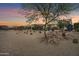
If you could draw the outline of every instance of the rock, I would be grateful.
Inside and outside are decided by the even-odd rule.
[[[62,36],[65,37],[66,36],[65,33],[62,33]]]
[[[30,33],[31,36],[33,33]]]
[[[42,33],[40,30],[39,33]]]
[[[26,33],[25,31],[24,33]]]
[[[76,44],[78,43],[78,39],[73,39],[73,43]]]

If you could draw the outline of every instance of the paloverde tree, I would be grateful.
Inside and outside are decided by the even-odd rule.
[[[29,18],[32,20],[37,20],[38,18],[37,19],[38,15],[42,16],[42,18],[43,18],[45,23],[44,26],[44,34],[46,39],[48,40],[48,38],[46,34],[47,26],[49,24],[54,20],[58,20],[59,18],[59,16],[68,14],[73,8],[74,10],[74,4],[62,3],[33,3],[29,4],[22,4],[23,9],[25,10],[29,9],[30,10],[34,10],[34,13],[33,11],[32,16],[31,14]],[[26,18],[28,18],[27,15]]]

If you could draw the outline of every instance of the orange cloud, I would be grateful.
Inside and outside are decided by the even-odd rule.
[[[25,22],[19,22],[21,21],[16,22],[6,21],[0,21],[0,25],[4,25],[11,26],[20,26],[24,25],[23,26],[28,24]]]
[[[78,23],[79,21],[79,16],[72,16],[72,23]]]

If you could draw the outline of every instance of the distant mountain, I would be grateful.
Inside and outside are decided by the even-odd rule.
[[[8,30],[10,28],[8,26],[4,25],[0,25],[0,30]]]

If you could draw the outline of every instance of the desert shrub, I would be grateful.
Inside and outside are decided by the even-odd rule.
[[[34,24],[32,28],[34,30],[43,30],[43,26],[42,25],[38,25]]]
[[[52,31],[57,30],[58,30],[58,27],[54,27],[53,26]]]
[[[23,32],[26,34],[28,34],[28,32]]]
[[[73,29],[73,25],[71,24],[67,24],[67,29],[68,31],[72,31]]]
[[[78,39],[73,39],[73,43],[77,44],[78,43]]]
[[[24,33],[26,33],[25,31]]]
[[[66,36],[65,32],[63,32],[62,35],[64,38]]]
[[[65,24],[61,21],[58,22],[58,26],[61,30],[61,28],[64,28]]]
[[[79,23],[75,23],[74,26],[75,31],[78,31],[79,33]]]
[[[32,31],[30,34],[31,35],[33,35]]]
[[[42,33],[40,30],[39,33]]]

